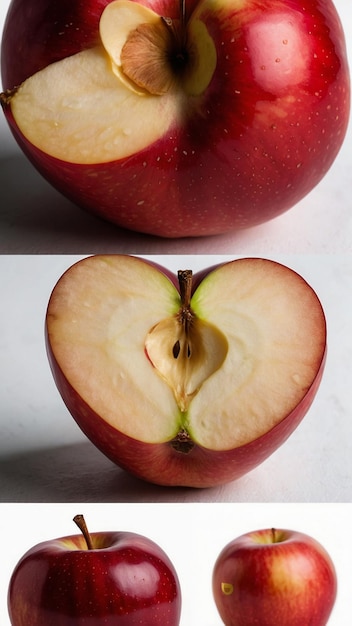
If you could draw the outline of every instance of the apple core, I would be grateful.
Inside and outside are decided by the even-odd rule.
[[[177,314],[161,321],[152,328],[146,337],[146,354],[160,375],[172,389],[177,403],[182,413],[187,411],[191,401],[197,393],[205,380],[221,367],[228,351],[228,343],[226,337],[216,326],[198,318],[190,306],[192,287],[192,273],[189,269],[178,273],[180,285],[181,307]]]

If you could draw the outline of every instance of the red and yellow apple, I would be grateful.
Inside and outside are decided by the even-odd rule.
[[[313,538],[301,532],[283,529],[266,529],[247,533],[230,542],[220,553],[214,567],[213,576],[213,593],[216,605],[225,626],[325,626],[333,608],[337,591],[337,576],[333,562],[323,546]]]
[[[8,600],[9,613],[12,626],[105,626],[178,626],[181,612],[181,592],[177,574],[169,558],[157,544],[144,536],[129,532],[98,532],[89,534],[82,516],[76,516],[75,520],[84,533],[43,542],[31,548],[20,560],[15,568],[9,585]]]
[[[350,108],[350,86],[344,35],[340,19],[331,0],[197,0],[60,0],[12,0],[4,29],[2,43],[3,109],[18,143],[40,172],[59,190],[84,208],[125,228],[167,237],[198,236],[221,233],[262,223],[289,209],[315,187],[332,165],[345,136]]]
[[[190,270],[180,270],[177,278],[149,261],[128,255],[98,255],[81,260],[66,271],[54,288],[48,304],[46,319],[47,352],[56,384],[68,409],[89,439],[114,462],[138,477],[157,484],[208,487],[234,480],[258,465],[286,440],[305,415],[313,400],[320,384],[326,358],[326,325],[324,313],[317,295],[302,277],[282,264],[258,258],[240,259],[216,266],[193,276]]]

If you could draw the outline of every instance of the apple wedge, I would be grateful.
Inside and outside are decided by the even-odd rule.
[[[124,255],[100,255],[83,259],[68,269],[55,286],[49,301],[46,319],[47,352],[56,384],[70,412],[91,441],[117,464],[139,477],[158,484],[203,487],[224,483],[239,477],[265,459],[289,436],[308,410],[320,383],[326,355],[326,326],[324,312],[316,294],[303,278],[289,268],[273,261],[254,258],[236,260],[218,266],[193,277],[190,270],[181,270],[177,278],[164,269],[140,258]]]

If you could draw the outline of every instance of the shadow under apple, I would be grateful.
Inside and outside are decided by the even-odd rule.
[[[232,252],[235,247],[245,240],[256,242],[258,235],[264,236],[274,228],[273,223],[267,223],[242,231],[206,237],[197,237],[169,239],[126,230],[93,215],[80,208],[51,186],[22,153],[14,151],[9,155],[0,157],[0,254],[86,254],[109,253],[144,254],[187,254],[202,253]]]
[[[203,489],[183,487],[163,487],[142,481],[115,465],[108,459],[91,443],[87,441],[73,444],[42,448],[10,455],[0,459],[0,502],[115,502],[128,503],[133,502],[170,503],[226,501],[230,500],[241,501],[245,499],[245,494],[252,489],[251,484],[254,479],[258,483],[256,488],[260,490],[260,480],[261,469],[256,469],[237,481],[218,487]]]
[[[183,501],[189,499],[193,500],[195,495],[200,495],[202,491],[185,488],[164,488],[141,481],[116,466],[103,455],[89,442],[84,442],[51,448],[39,449],[12,455],[0,460],[0,501],[15,502],[77,502],[81,501],[96,502],[104,502],[166,501]]]
[[[14,152],[11,156],[0,158],[0,187],[1,193],[0,228],[3,238],[0,244],[0,250],[2,254],[21,253],[60,253],[89,254],[101,251],[101,241],[106,252],[147,252],[149,247],[157,245],[161,252],[167,252],[168,242],[159,238],[121,229],[83,210],[57,191],[38,173],[25,156]]]

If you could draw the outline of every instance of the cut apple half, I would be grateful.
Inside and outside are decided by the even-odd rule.
[[[107,5],[102,14],[99,26],[101,44],[49,65],[29,78],[11,93],[3,94],[2,101],[5,106],[10,106],[17,126],[28,141],[47,154],[63,161],[78,164],[93,164],[117,161],[139,152],[165,135],[171,126],[178,125],[197,105],[190,102],[201,96],[211,81],[216,65],[216,48],[204,23],[197,18],[173,20],[158,14],[141,4],[127,0],[117,0]]]
[[[283,440],[306,413],[317,390],[322,375],[326,348],[326,327],[323,309],[314,291],[297,273],[278,263],[260,259],[238,259],[210,270],[193,288],[191,271],[179,271],[178,281],[158,266],[133,256],[111,255],[89,257],[72,266],[57,283],[49,302],[46,321],[48,355],[58,387],[70,411],[91,440],[105,451],[101,438],[105,430],[108,456],[128,467],[120,454],[130,456],[136,442],[142,447],[165,446],[170,455],[185,452],[192,459],[196,449],[213,453],[241,451],[257,442],[263,455],[262,440],[272,433],[277,446],[277,431],[283,430]]]

